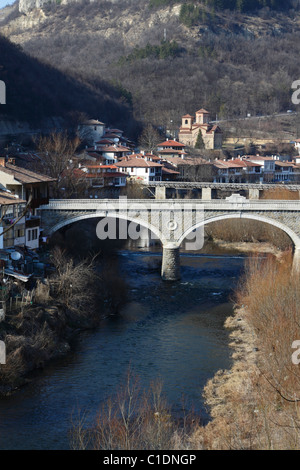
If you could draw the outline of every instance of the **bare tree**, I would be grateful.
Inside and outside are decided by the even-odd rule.
[[[161,140],[161,136],[155,128],[155,127],[150,124],[148,124],[144,129],[140,137],[139,141],[139,145],[145,150],[150,152],[156,150],[157,146]]]
[[[53,188],[56,197],[58,197],[61,193],[60,189],[63,173],[71,164],[72,167],[72,158],[80,143],[79,137],[71,138],[70,139],[66,132],[53,132],[48,136],[40,136],[36,141],[37,149],[41,157],[41,165],[44,172],[56,180],[56,183]]]

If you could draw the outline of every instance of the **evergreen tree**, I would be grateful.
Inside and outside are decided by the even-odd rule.
[[[195,148],[200,149],[204,149],[205,147],[204,141],[202,135],[202,133],[201,128],[198,133],[197,139],[196,141]]]

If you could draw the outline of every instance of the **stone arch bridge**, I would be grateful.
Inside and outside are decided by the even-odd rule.
[[[153,237],[159,239],[162,245],[163,256],[162,263],[162,278],[166,280],[178,280],[180,276],[180,246],[183,240],[188,240],[188,249],[200,250],[204,241],[204,225],[216,221],[227,219],[250,219],[264,222],[277,227],[287,233],[294,245],[294,265],[295,269],[300,269],[300,201],[250,200],[238,195],[233,195],[224,200],[163,200],[141,199],[129,200],[125,197],[114,199],[91,200],[87,199],[59,200],[50,200],[49,204],[40,207],[41,224],[44,231],[44,236],[50,236],[60,229],[72,223],[90,218],[101,218],[101,226],[98,226],[103,238],[114,238],[116,232],[110,224],[113,220],[118,219],[123,222],[123,239],[131,236],[129,231],[124,233],[128,228],[128,223],[132,225],[130,233],[136,236],[136,224],[150,230]]]

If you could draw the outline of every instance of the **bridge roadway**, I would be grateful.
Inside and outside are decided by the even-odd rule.
[[[277,200],[251,200],[239,195],[233,195],[228,198],[215,200],[183,199],[168,199],[164,200],[150,199],[136,199],[128,200],[125,196],[118,199],[90,199],[50,200],[48,204],[40,207],[41,222],[45,236],[50,236],[58,230],[77,221],[93,218],[101,219],[97,227],[98,238],[116,238],[116,228],[112,222],[118,220],[123,221],[122,230],[122,239],[138,237],[137,225],[144,227],[157,239],[161,242],[163,250],[162,269],[162,278],[168,280],[175,280],[180,278],[180,257],[179,250],[183,240],[188,240],[188,247],[192,250],[201,249],[204,239],[204,226],[209,223],[227,219],[251,219],[270,224],[286,232],[293,242],[294,246],[294,267],[299,269],[300,265],[300,200],[289,201]]]

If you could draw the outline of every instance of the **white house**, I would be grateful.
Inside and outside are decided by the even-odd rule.
[[[118,167],[124,172],[128,172],[129,176],[139,181],[147,183],[155,181],[162,181],[162,169],[163,165],[149,160],[142,155],[138,155],[134,154],[124,158],[123,160],[115,164]]]

